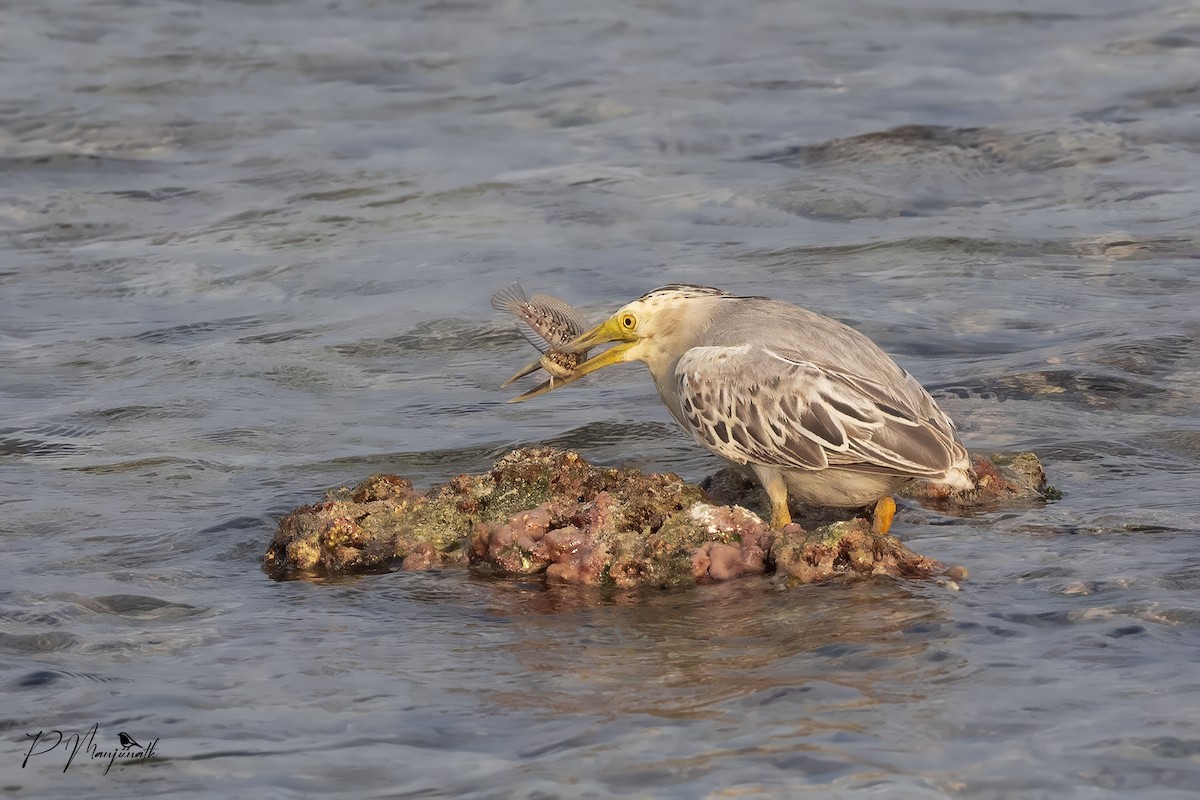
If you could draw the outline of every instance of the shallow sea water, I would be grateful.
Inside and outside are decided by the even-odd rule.
[[[0,8],[0,693],[0,784],[7,796],[506,797],[1184,797],[1200,791],[1200,192],[1200,8],[1188,2],[675,2],[42,2]],[[399,472],[424,485],[483,468],[512,446],[543,442],[577,448],[589,459],[703,477],[721,465],[675,430],[642,368],[631,365],[518,407],[497,386],[533,352],[487,298],[514,279],[600,315],[662,283],[693,282],[792,300],[862,328],[936,393],[974,451],[1035,449],[1063,500],[958,519],[905,506],[894,531],[918,551],[972,571],[959,593],[930,584],[871,581],[779,591],[760,578],[678,592],[611,595],[446,572],[383,574],[330,583],[272,583],[259,566],[278,515],[375,471]],[[36,731],[84,732],[94,724],[104,750],[123,732],[158,745],[153,760],[113,766],[56,751],[22,760]]]

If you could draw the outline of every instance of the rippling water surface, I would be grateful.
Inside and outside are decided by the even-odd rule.
[[[8,3],[0,12],[0,520],[5,574],[0,585],[0,784],[11,797],[739,796],[1032,797],[1179,796],[1200,790],[1200,236],[1200,60],[1200,11],[1193,3],[1132,0],[943,3],[854,0],[787,2],[73,2]],[[895,531],[918,551],[972,570],[960,593],[922,583],[864,582],[778,591],[759,578],[684,592],[610,596],[447,573],[378,575],[328,584],[270,582],[259,567],[277,515],[374,471],[396,471],[426,484],[482,468],[513,445],[542,442],[577,448],[593,460],[703,476],[719,465],[673,428],[641,367],[625,367],[519,407],[497,385],[532,352],[487,298],[511,280],[570,299],[596,317],[655,286],[681,280],[788,299],[848,321],[870,334],[937,394],[973,450],[1036,449],[1063,501],[958,519],[902,508]],[[123,732],[159,744],[149,763],[113,766],[57,752],[22,760],[36,731],[82,732],[95,723],[104,750]]]

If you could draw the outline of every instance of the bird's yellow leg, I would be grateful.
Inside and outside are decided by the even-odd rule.
[[[872,532],[881,535],[887,534],[890,528],[897,509],[895,501],[891,496],[885,496],[876,503],[872,516]]]
[[[791,523],[786,483],[782,476],[776,471],[765,468],[761,469],[756,468],[755,471],[768,495],[771,507],[771,519],[770,526],[774,529],[781,529]]]
[[[786,493],[786,491],[782,498],[771,498],[772,515],[771,526],[774,529],[781,529],[790,524],[791,520]]]

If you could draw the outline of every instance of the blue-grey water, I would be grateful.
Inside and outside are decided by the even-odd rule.
[[[20,1],[0,7],[0,784],[11,797],[913,797],[1184,797],[1200,789],[1200,6],[1186,0],[779,0],[173,2]],[[904,507],[894,531],[919,552],[971,569],[962,590],[881,580],[780,591],[758,578],[680,592],[607,596],[445,572],[384,574],[331,583],[273,583],[259,563],[280,514],[378,470],[402,473],[425,485],[484,468],[513,445],[545,442],[577,448],[591,459],[703,477],[720,465],[674,428],[640,366],[618,368],[536,401],[512,407],[498,385],[534,352],[487,299],[510,281],[567,298],[596,317],[660,284],[688,281],[790,300],[850,322],[872,336],[937,395],[975,451],[1035,449],[1063,500],[960,519]],[[84,733],[95,724],[101,750],[115,750],[119,731],[158,748],[145,763],[105,763],[60,749],[24,759],[36,732]]]

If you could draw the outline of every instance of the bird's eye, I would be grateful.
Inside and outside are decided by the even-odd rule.
[[[623,314],[620,320],[620,323],[623,329],[627,331],[632,331],[636,329],[637,325],[637,320],[635,316],[631,314]]]

